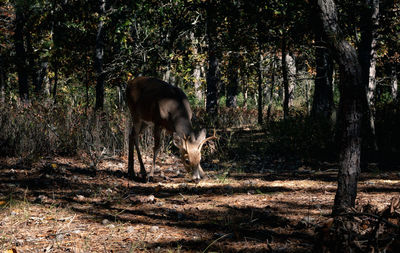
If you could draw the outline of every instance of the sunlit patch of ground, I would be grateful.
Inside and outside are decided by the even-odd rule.
[[[128,181],[125,177],[126,164],[124,159],[116,159],[103,161],[97,170],[90,169],[84,163],[72,158],[57,158],[43,161],[31,167],[17,166],[17,159],[5,159],[0,162],[0,251],[15,249],[20,252],[178,252],[211,250],[221,252],[264,252],[270,250],[280,250],[284,252],[308,252],[312,249],[314,241],[314,228],[328,219],[336,188],[336,170],[315,171],[311,169],[258,174],[234,173],[228,174],[223,171],[208,171],[209,178],[197,184],[189,181],[177,159],[163,156],[159,164],[169,180],[157,178],[158,182],[146,184]],[[380,176],[364,173],[360,179],[358,201],[362,203],[370,203],[382,209],[389,204],[391,198],[399,194],[400,180],[396,173],[387,173]],[[146,166],[150,165],[150,159],[146,158]]]

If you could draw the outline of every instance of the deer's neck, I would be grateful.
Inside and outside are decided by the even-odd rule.
[[[175,131],[178,136],[182,138],[191,136],[193,139],[194,135],[194,134],[191,122],[189,119],[185,118],[179,118],[175,120],[174,125]]]

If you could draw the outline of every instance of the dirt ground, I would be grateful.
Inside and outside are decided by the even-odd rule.
[[[261,174],[249,173],[228,173],[216,170],[208,170],[208,178],[197,184],[190,182],[176,157],[163,155],[158,163],[169,179],[156,178],[156,183],[140,183],[128,181],[125,177],[126,159],[110,159],[103,161],[95,171],[76,158],[59,158],[44,159],[30,167],[20,165],[18,159],[0,159],[0,251],[19,252],[267,252],[310,252],[314,243],[314,229],[328,219],[336,188],[336,171],[332,169],[317,171],[311,168],[301,167],[293,171],[265,172]],[[399,194],[400,180],[398,173],[383,173],[378,176],[373,174],[363,174],[359,184],[358,201],[383,208],[389,204],[391,198]],[[146,165],[150,166],[150,158],[146,157]]]

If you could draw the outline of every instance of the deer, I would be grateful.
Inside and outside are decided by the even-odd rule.
[[[164,128],[168,134],[173,134],[173,143],[179,149],[181,161],[187,172],[192,174],[192,180],[199,181],[206,176],[200,164],[202,147],[208,141],[216,138],[215,131],[213,136],[206,138],[206,130],[203,129],[197,133],[194,132],[191,121],[192,119],[192,111],[187,96],[181,89],[159,79],[152,77],[141,76],[129,80],[126,89],[126,99],[132,121],[131,130],[129,136],[128,167],[128,178],[132,180],[139,178],[135,173],[134,168],[134,147],[136,147],[137,155],[140,166],[140,174],[142,181],[146,182],[153,181],[156,159],[160,149],[160,144],[161,132]],[[139,146],[139,136],[147,125],[153,125],[154,144],[152,166],[148,175],[147,173],[142,158]]]

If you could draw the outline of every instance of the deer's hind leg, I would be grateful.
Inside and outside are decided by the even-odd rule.
[[[153,153],[154,151],[153,157],[153,161],[151,169],[149,175],[149,181],[152,181],[154,176],[154,172],[156,164],[156,158],[160,149],[160,145],[161,129],[158,125],[154,125],[154,129],[153,133],[154,139],[154,144]]]
[[[133,137],[133,141],[134,145],[136,148],[138,158],[140,165],[140,172],[143,181],[146,181],[147,177],[147,175],[144,164],[142,158],[140,150],[139,143],[138,138],[139,140],[139,135],[143,125],[143,121],[139,119],[135,119],[134,117],[133,123],[134,121],[132,128],[131,133]],[[132,154],[133,156],[133,151]]]

